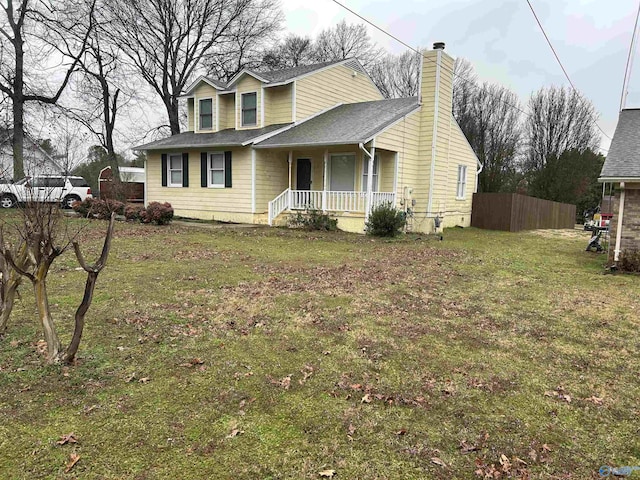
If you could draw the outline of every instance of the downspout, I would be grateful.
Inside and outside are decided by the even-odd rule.
[[[431,158],[431,164],[429,186],[429,190],[427,212],[427,217],[433,217],[432,209],[435,169],[436,157],[437,135],[438,124],[439,106],[440,83],[442,51],[438,49],[436,64],[436,77],[435,90],[434,109],[433,130],[432,135]]]
[[[483,164],[477,158],[477,161],[479,168],[476,172],[475,187],[474,193],[476,193],[478,192],[479,180],[479,176],[480,174],[483,170]]]
[[[251,151],[251,206],[251,210],[252,214],[256,214],[256,151],[252,146]]]
[[[366,191],[367,195],[366,197],[365,218],[365,222],[368,221],[369,214],[372,209],[372,189],[373,171],[373,167],[375,152],[375,137],[372,142],[371,153],[367,151],[363,144],[364,143],[359,143],[359,147],[364,153],[368,157],[368,170]]]
[[[618,222],[616,236],[616,243],[614,253],[614,262],[618,262],[621,251],[620,249],[623,224],[623,219],[625,200],[625,186],[624,181],[620,183],[621,190],[620,201]]]

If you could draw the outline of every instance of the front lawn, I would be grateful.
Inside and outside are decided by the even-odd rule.
[[[9,479],[64,478],[95,479],[295,479],[312,478],[377,479],[528,478],[599,478],[600,466],[639,466],[640,276],[603,275],[604,256],[584,252],[589,233],[498,233],[471,229],[446,231],[444,242],[416,236],[398,241],[373,240],[356,235],[303,233],[276,229],[219,229],[181,226],[155,227],[118,223],[108,266],[100,275],[76,367],[45,366],[30,287],[24,285],[6,336],[0,340],[0,477]],[[50,298],[62,338],[68,341],[74,311],[81,298],[85,278],[70,251],[54,263],[50,278]],[[84,234],[97,254],[104,223],[94,221]],[[71,432],[74,438],[63,446],[56,443]]]

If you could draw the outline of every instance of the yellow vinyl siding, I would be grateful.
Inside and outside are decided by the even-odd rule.
[[[393,152],[379,150],[379,147],[376,147],[376,152],[379,157],[378,184],[378,192],[394,192],[395,161],[395,153]]]
[[[261,91],[262,87],[262,83],[258,80],[249,75],[244,75],[242,79],[236,83],[236,113],[237,129],[239,130],[261,128],[261,121],[262,95]],[[242,94],[256,92],[256,125],[243,127],[241,121]]]
[[[219,103],[219,109],[218,113],[219,117],[219,130],[222,130],[231,128],[235,128],[235,93],[229,94],[223,94],[218,97]]]
[[[164,152],[149,152],[147,163],[147,201],[169,202],[174,208],[176,215],[193,218],[214,219],[219,213],[236,214],[251,213],[251,156],[249,148],[213,148],[209,151],[232,150],[232,188],[201,188],[201,150],[186,150],[189,154],[189,187],[163,187],[161,173],[161,153],[183,153],[178,151]]]
[[[192,98],[188,98],[187,101],[187,120],[188,124],[187,127],[187,131],[194,131],[194,99]]]
[[[288,152],[263,150],[256,150],[256,213],[264,213],[268,211],[268,203],[282,193],[288,186]]]
[[[265,112],[265,126],[276,124],[289,123],[292,121],[292,84],[282,86],[265,88],[264,90]]]
[[[296,81],[296,122],[339,103],[353,103],[383,99],[382,95],[368,77],[358,71],[353,77],[354,70],[343,65],[339,65],[308,76]]]
[[[210,133],[215,131],[216,124],[216,120],[215,116],[216,108],[217,92],[215,88],[202,81],[196,89],[194,94],[193,125],[198,133]],[[199,113],[200,106],[198,101],[202,99],[212,99],[212,129],[200,130],[199,119],[200,111]]]
[[[392,152],[398,152],[398,158],[397,201],[398,205],[405,187],[411,187],[413,191],[413,198],[419,198],[425,205],[428,192],[428,186],[423,178],[419,178],[419,172],[424,172],[425,159],[420,157],[419,145],[420,135],[421,109],[418,109],[381,134],[376,137],[376,148],[388,150]]]

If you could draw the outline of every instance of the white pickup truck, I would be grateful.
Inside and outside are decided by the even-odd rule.
[[[43,176],[26,177],[14,183],[6,183],[0,184],[0,207],[5,208],[13,208],[16,204],[32,201],[59,203],[65,208],[71,208],[74,202],[78,201],[82,201],[92,196],[91,188],[83,177],[75,176],[49,175],[41,175]]]

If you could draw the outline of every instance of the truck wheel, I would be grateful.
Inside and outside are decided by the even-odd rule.
[[[0,207],[7,209],[15,206],[17,202],[16,201],[15,197],[12,195],[6,194],[8,195],[2,195],[2,197],[0,197]]]
[[[63,199],[62,206],[66,209],[70,209],[72,208],[74,203],[76,202],[80,202],[82,200],[77,196],[73,195],[69,195]]]

